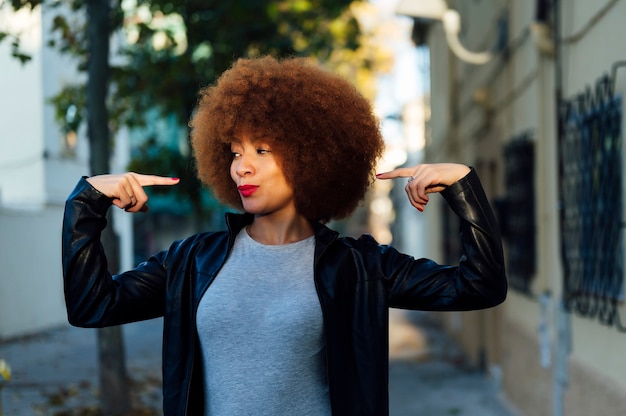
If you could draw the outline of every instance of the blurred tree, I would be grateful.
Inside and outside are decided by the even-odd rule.
[[[140,127],[151,121],[149,115],[157,108],[162,116],[174,115],[181,126],[186,126],[196,103],[198,89],[213,82],[236,58],[270,54],[274,56],[300,55],[317,58],[321,62],[330,62],[334,59],[361,59],[343,73],[357,83],[355,66],[368,71],[372,68],[371,54],[337,53],[358,50],[361,38],[357,20],[350,5],[362,1],[340,0],[228,0],[111,0],[111,8],[107,15],[115,44],[110,65],[109,126],[113,132],[121,126]],[[83,0],[4,0],[16,10],[42,7],[53,14],[52,34],[48,45],[75,57],[79,69],[86,70],[89,57],[87,49],[87,21],[84,13],[87,2]],[[202,196],[189,151],[185,152],[185,146],[172,146],[157,140],[148,144],[157,148],[149,153],[161,157],[142,161],[134,160],[131,165],[152,173],[178,176],[195,189],[176,187],[173,191],[180,198],[191,198],[195,215],[203,216]],[[80,85],[68,85],[52,100],[63,128],[69,128],[63,118],[70,106],[78,115],[76,120],[83,120],[84,100],[76,99],[76,92],[82,90]],[[19,50],[19,38],[0,29],[0,39],[12,39],[14,56],[25,63],[29,58]],[[181,159],[175,164],[185,169],[181,172],[165,172],[163,166],[173,166],[166,159]],[[145,152],[138,151],[135,156],[143,158]]]
[[[350,1],[306,0],[261,1],[255,0],[205,1],[138,0],[125,8],[126,21],[122,30],[124,41],[120,51],[122,65],[115,66],[112,73],[114,85],[113,99],[119,115],[118,122],[130,126],[141,126],[147,121],[146,116],[156,106],[163,115],[175,114],[179,124],[186,125],[196,104],[198,89],[213,82],[236,58],[270,54],[276,56],[299,55],[316,57],[321,61],[327,60],[334,49],[356,49],[358,45],[358,25],[349,8]],[[191,154],[180,153],[178,148],[166,145],[155,140],[146,143],[134,156],[130,168],[134,170],[179,176],[186,187],[177,187],[178,198],[191,200],[198,228],[207,214],[205,193],[196,177]],[[174,165],[184,170],[165,171],[164,167]]]
[[[166,114],[177,114],[180,124],[186,124],[196,103],[196,95],[199,87],[212,83],[236,58],[269,54],[276,56],[295,55],[315,56],[322,60],[336,47],[357,48],[358,25],[354,18],[345,21],[340,31],[331,26],[346,9],[351,0],[286,0],[270,1],[248,0],[221,1],[211,0],[202,1],[139,0],[125,8],[126,20],[123,31],[126,41],[120,52],[123,64],[114,68],[115,98],[125,105],[125,125],[143,122],[147,109],[157,106]]]

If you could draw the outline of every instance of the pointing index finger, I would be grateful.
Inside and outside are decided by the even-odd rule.
[[[391,171],[376,174],[377,179],[385,179],[406,178],[412,176],[412,170],[409,168],[398,168]]]
[[[178,178],[168,177],[155,175],[135,174],[136,177],[139,183],[142,187],[149,186],[169,186],[178,184],[181,180]]]

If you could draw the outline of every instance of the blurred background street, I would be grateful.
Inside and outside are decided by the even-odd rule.
[[[442,330],[437,321],[427,314],[393,310],[391,319],[390,363],[390,416],[414,416],[418,415],[439,416],[519,416],[502,397],[496,380],[490,380],[474,369],[467,367],[459,348]],[[50,416],[99,415],[97,352],[95,330],[64,327],[37,335],[0,344],[0,355],[8,360],[15,369],[12,381],[0,392],[5,416]],[[123,326],[135,415],[161,415],[161,319]]]
[[[348,79],[372,102],[386,145],[379,171],[421,163],[458,162],[474,167],[495,210],[502,233],[509,289],[506,301],[494,309],[440,314],[392,314],[390,391],[392,415],[509,415],[512,407],[529,416],[624,416],[626,407],[626,300],[624,227],[626,223],[624,130],[626,126],[625,0],[235,0],[231,1],[143,0],[108,1],[0,0],[0,357],[0,392],[5,415],[72,415],[72,409],[95,409],[99,404],[123,402],[123,394],[99,394],[98,371],[109,371],[118,393],[132,390],[135,407],[147,413],[160,408],[160,321],[124,326],[122,334],[68,328],[63,293],[60,237],[64,202],[81,175],[132,170],[181,178],[181,186],[170,192],[150,192],[150,214],[133,216],[115,209],[110,222],[116,234],[105,240],[113,269],[127,270],[178,238],[222,227],[225,208],[197,180],[190,151],[188,123],[199,87],[211,84],[238,56],[307,56]],[[403,184],[377,180],[353,217],[330,225],[347,236],[368,233],[403,252],[451,265],[459,262],[458,223],[443,199],[433,195],[422,214],[408,204]],[[120,375],[124,363],[133,380],[128,386]],[[126,362],[114,350],[126,344]],[[2,366],[6,361],[13,371],[10,381]]]

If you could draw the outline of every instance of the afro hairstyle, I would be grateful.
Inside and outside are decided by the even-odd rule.
[[[220,201],[242,211],[242,203],[237,188],[230,176],[232,157],[230,145],[237,131],[244,129],[262,133],[283,171],[287,181],[294,191],[296,210],[308,220],[325,222],[346,217],[352,213],[364,197],[369,185],[373,180],[375,166],[384,149],[379,123],[368,100],[348,81],[305,58],[286,58],[281,60],[267,56],[253,59],[239,59],[212,84],[200,90],[197,108],[190,121],[192,146],[199,179],[212,190]]]

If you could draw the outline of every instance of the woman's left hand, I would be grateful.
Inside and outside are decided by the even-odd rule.
[[[453,163],[437,163],[435,164],[421,164],[411,167],[398,168],[388,172],[377,174],[376,177],[380,179],[408,178],[405,190],[412,205],[422,212],[429,199],[428,194],[440,192],[448,186],[454,183],[465,176],[470,172],[470,168],[466,165]]]

